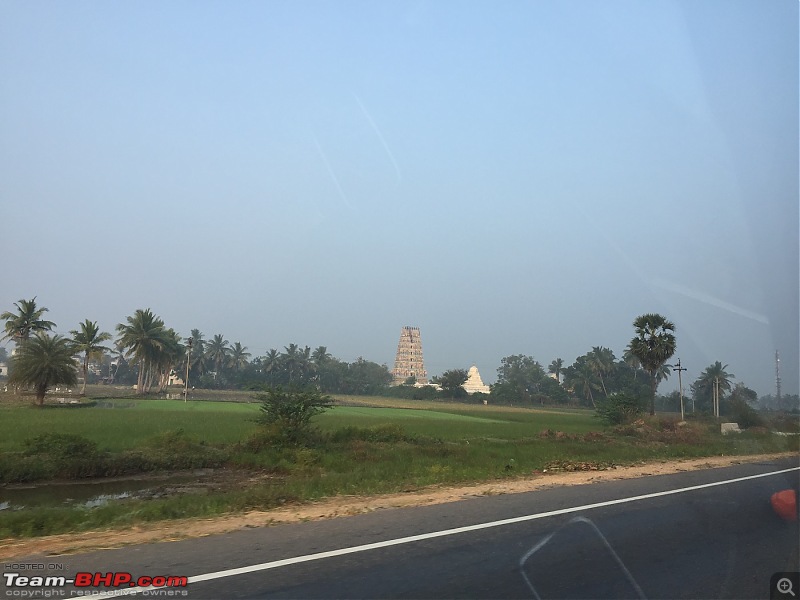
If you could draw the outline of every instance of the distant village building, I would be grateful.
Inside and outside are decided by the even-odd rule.
[[[490,387],[482,382],[477,366],[474,365],[469,369],[467,381],[462,386],[468,394],[473,394],[478,392],[488,394],[490,393]]]
[[[399,385],[413,377],[417,385],[423,385],[428,383],[423,356],[420,332],[418,327],[406,326],[402,328],[398,344],[394,368],[392,372],[394,385]]]

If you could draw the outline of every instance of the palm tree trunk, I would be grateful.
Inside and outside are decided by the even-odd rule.
[[[168,365],[168,366],[160,371],[159,376],[159,385],[157,393],[163,393],[166,389],[169,378],[169,374],[172,369],[172,365]]]
[[[139,364],[139,369],[137,381],[137,394],[140,395],[143,393],[144,385],[144,379],[145,363],[144,359],[140,359]]]
[[[47,385],[37,385],[35,389],[36,393],[39,408],[43,407],[45,396],[47,389]]]
[[[145,390],[148,395],[151,391],[153,382],[153,365],[148,363],[147,376]]]
[[[655,397],[658,384],[657,380],[655,376],[655,372],[651,373],[652,379],[651,385],[652,391],[650,403],[650,415],[654,417],[655,411]]]
[[[81,394],[81,396],[85,396],[86,392],[86,387],[88,375],[88,351],[85,355],[83,363],[83,384]]]

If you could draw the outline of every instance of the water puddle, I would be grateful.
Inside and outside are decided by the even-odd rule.
[[[94,480],[83,482],[54,482],[42,484],[21,485],[21,484],[0,487],[0,511],[10,511],[35,508],[72,506],[72,507],[95,508],[109,503],[131,499],[146,499],[159,498],[182,493],[199,493],[207,491],[207,480],[213,473],[214,469],[202,469],[189,473],[157,475],[141,478],[117,478],[109,480]]]

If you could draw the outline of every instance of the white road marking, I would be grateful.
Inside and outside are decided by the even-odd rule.
[[[278,568],[286,566],[363,552],[421,541],[498,527],[578,512],[688,492],[771,476],[799,470],[800,466],[787,469],[676,489],[561,509],[528,515],[399,538],[352,547],[305,555],[232,569],[197,575],[187,578],[190,584]],[[165,588],[135,587],[115,590],[90,596],[93,598],[109,598],[140,593],[148,590]]]

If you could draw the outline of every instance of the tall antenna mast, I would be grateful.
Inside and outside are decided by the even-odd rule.
[[[780,359],[778,351],[776,349],[775,356],[776,383],[777,401],[779,404],[781,400],[781,389],[780,366]]]

